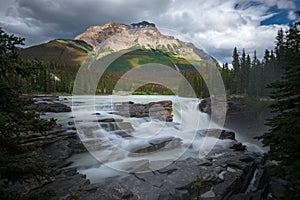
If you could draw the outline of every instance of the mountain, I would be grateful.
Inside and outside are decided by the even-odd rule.
[[[151,49],[164,51],[173,54],[173,56],[178,57],[195,60],[208,60],[216,63],[216,60],[210,56],[201,49],[196,48],[192,43],[186,43],[174,38],[173,36],[168,36],[161,34],[159,30],[156,28],[155,24],[144,21],[139,23],[135,23],[128,25],[120,24],[111,22],[101,26],[94,26],[89,28],[83,33],[75,37],[75,40],[82,40],[94,47],[96,54],[98,59],[104,56],[113,52],[117,52],[132,47],[139,47],[145,49],[151,50]]]
[[[199,61],[204,60],[213,62],[217,61],[202,50],[196,47],[191,43],[187,43],[179,40],[171,36],[164,35],[156,28],[155,24],[144,21],[139,23],[135,23],[128,25],[111,22],[103,25],[89,27],[86,31],[80,34],[73,39],[58,39],[50,41],[46,43],[19,50],[21,55],[24,58],[43,60],[54,62],[61,64],[74,65],[80,65],[87,57],[89,52],[93,51],[97,59],[99,59],[113,52],[116,52],[133,47],[141,48],[145,51],[160,51],[177,58],[182,58],[190,60],[195,60]]]
[[[173,68],[180,71],[195,88],[198,96],[202,96],[207,93],[206,85],[198,72],[193,66],[195,64],[201,66],[201,74],[213,73],[207,69],[207,62],[217,64],[216,60],[201,49],[197,48],[194,44],[181,41],[172,36],[162,34],[153,23],[145,22],[135,23],[128,25],[111,22],[103,25],[89,27],[86,31],[80,34],[73,39],[56,39],[46,43],[19,50],[21,57],[26,58],[48,61],[48,70],[46,75],[42,73],[37,76],[33,77],[32,83],[38,83],[44,86],[34,88],[35,91],[42,90],[38,88],[45,88],[42,92],[47,91],[66,92],[71,93],[73,84],[79,68],[85,59],[90,55],[93,57],[88,61],[96,61],[114,52],[123,52],[125,53],[109,65],[99,82],[97,89],[97,93],[102,94],[112,94],[115,85],[118,81],[128,70],[141,65],[149,63],[159,63]],[[168,90],[153,85],[142,89],[142,90],[152,93],[156,87],[158,94]],[[82,88],[84,92],[90,88]],[[85,72],[88,76],[88,67]],[[126,53],[127,49],[133,50]],[[48,81],[45,82],[45,75]],[[56,77],[55,81],[52,77]]]

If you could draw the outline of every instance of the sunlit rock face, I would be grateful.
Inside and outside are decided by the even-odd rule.
[[[155,24],[144,21],[139,23],[134,23],[130,25],[121,24],[112,22],[107,23],[107,24],[89,27],[85,32],[80,34],[73,39],[78,40],[82,40],[84,41],[93,47],[98,59],[113,52],[116,52],[133,47],[138,47],[148,49],[157,49],[164,50],[168,52],[172,53],[176,56],[196,60],[203,60],[216,61],[201,49],[195,47],[194,44],[181,41],[172,36],[168,36],[163,34],[156,28]]]

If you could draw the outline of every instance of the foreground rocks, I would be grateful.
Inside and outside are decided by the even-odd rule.
[[[231,140],[232,144],[230,148],[221,150],[214,150],[208,154],[205,158],[193,158],[189,157],[181,160],[172,161],[170,165],[155,171],[151,170],[151,166],[157,166],[162,165],[167,161],[150,161],[146,159],[142,159],[133,163],[127,163],[129,170],[133,167],[139,171],[149,171],[144,173],[132,173],[125,177],[121,178],[109,178],[103,183],[99,183],[91,184],[84,175],[79,174],[75,169],[68,166],[72,163],[65,162],[74,152],[70,145],[75,137],[67,134],[68,130],[61,126],[54,129],[51,133],[53,135],[58,135],[55,140],[47,138],[39,139],[44,141],[39,153],[48,159],[48,165],[56,169],[56,175],[50,180],[39,186],[30,189],[31,192],[40,192],[49,189],[54,189],[58,195],[55,199],[59,199],[75,197],[78,199],[102,199],[104,200],[123,199],[197,199],[198,193],[201,199],[280,199],[283,190],[287,188],[287,183],[282,180],[271,177],[269,172],[270,164],[262,162],[262,155],[252,152],[250,152],[245,149],[237,150],[236,147],[240,147],[241,143],[235,141],[234,133],[229,131],[217,130],[223,134],[223,139]],[[161,148],[175,138],[167,138],[164,140],[158,141],[152,141],[153,145],[157,145],[157,148]],[[216,130],[201,130],[202,135],[209,134],[213,137]],[[201,185],[198,189],[194,187],[197,176],[200,177]],[[94,163],[94,165],[99,167],[102,163]],[[273,198],[267,196],[273,194]]]
[[[255,171],[261,163],[261,156],[250,152],[245,153],[228,150],[219,155],[215,154],[210,155],[205,159],[189,158],[182,160],[175,161],[170,165],[157,171],[152,171],[144,173],[137,173],[121,179],[122,180],[109,180],[108,183],[112,186],[117,183],[123,187],[133,192],[135,199],[191,199],[196,198],[197,191],[193,186],[196,180],[196,177],[199,176],[201,181],[201,186],[200,191],[201,199],[228,199],[232,196],[241,193],[247,195],[246,192]]]
[[[150,167],[154,165],[164,164],[164,160],[154,162],[147,160],[136,161],[127,166],[142,169],[147,169],[149,172],[141,173],[134,173],[122,178],[109,178],[103,183],[98,183],[92,184],[87,180],[85,176],[77,173],[76,169],[68,167],[69,162],[62,165],[55,164],[57,172],[56,176],[50,181],[32,191],[32,192],[43,191],[50,189],[54,189],[58,195],[55,199],[59,199],[75,197],[78,199],[101,199],[105,200],[124,199],[154,199],[197,199],[198,193],[201,199],[277,199],[282,198],[283,191],[288,188],[288,184],[282,180],[277,178],[271,177],[269,172],[270,168],[270,163],[263,163],[261,155],[252,152],[244,151],[236,151],[230,148],[222,151],[212,151],[209,155],[202,159],[198,158],[189,158],[174,161],[169,165],[158,170],[152,171]],[[201,185],[198,189],[194,187],[198,175],[200,177]],[[48,155],[52,155],[52,160],[56,156],[53,151],[48,151]],[[56,144],[56,148],[61,148],[64,146]],[[233,141],[233,145],[238,142]]]
[[[32,106],[32,108],[39,112],[52,112],[56,113],[61,112],[71,112],[71,108],[68,106],[59,101],[59,100],[58,96],[35,96],[34,98],[35,102]]]

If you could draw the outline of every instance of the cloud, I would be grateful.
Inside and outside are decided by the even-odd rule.
[[[256,49],[258,54],[262,56],[265,49],[274,49],[274,39],[277,33],[280,28],[286,29],[287,25],[261,25],[261,22],[274,16],[278,13],[274,11],[272,12],[269,10],[274,7],[278,8],[292,9],[296,7],[292,1],[283,1],[287,4],[283,6],[281,1],[269,0],[265,1],[259,0],[255,1],[235,0],[229,0],[225,1],[221,0],[213,0],[215,1],[205,0],[200,2],[186,0],[184,5],[180,1],[176,1],[171,6],[167,12],[158,19],[159,24],[165,25],[171,29],[175,27],[187,36],[198,42],[206,51],[218,59],[222,62],[231,62],[232,51],[235,46],[242,50],[244,47],[247,53],[252,54]],[[168,23],[163,23],[168,20]]]
[[[289,11],[288,16],[289,19],[291,20],[295,20],[297,18],[295,12],[293,11]]]
[[[0,8],[0,26],[9,32],[25,37],[27,45],[37,44],[55,38],[72,38],[85,30],[90,26],[94,25],[103,24],[111,21],[128,24],[145,20],[156,23],[157,26],[172,29],[181,32],[188,38],[195,41],[212,55],[222,62],[231,62],[231,56],[233,47],[244,48],[250,53],[255,49],[262,53],[265,48],[273,48],[274,44],[274,38],[279,28],[286,28],[286,25],[266,25],[262,26],[261,22],[275,16],[282,10],[288,11],[288,19],[293,20],[295,16],[294,12],[297,7],[294,0],[204,0],[200,1],[194,0],[153,0],[149,1],[133,0],[35,0],[16,0],[8,3],[6,0],[0,0],[1,5],[5,5]]]
[[[112,21],[120,23],[131,23],[144,20],[145,18],[149,20],[150,16],[154,16],[158,13],[162,12],[169,7],[171,0],[165,0],[161,2],[160,0],[145,1],[129,0],[125,1],[121,0],[88,0],[84,1],[80,0],[17,0],[8,7],[5,12],[1,12],[0,26],[4,27],[9,32],[17,34],[27,38],[26,40],[28,45],[35,43],[56,38],[71,38],[87,29],[89,26],[103,24]]]

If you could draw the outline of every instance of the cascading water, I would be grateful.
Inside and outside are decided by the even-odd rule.
[[[77,104],[73,104],[73,112],[78,133],[82,141],[86,144],[94,144],[89,149],[94,158],[87,154],[89,153],[77,154],[69,159],[74,162],[73,165],[77,167],[80,173],[86,174],[91,182],[100,182],[108,177],[126,175],[123,171],[126,171],[146,162],[150,163],[148,167],[151,171],[157,169],[157,163],[163,164],[158,167],[164,167],[174,160],[183,158],[189,156],[193,157],[204,156],[219,140],[213,137],[204,139],[198,135],[198,131],[209,128],[221,128],[211,121],[209,115],[201,112],[198,110],[199,99],[185,98],[181,98],[174,96],[133,96],[127,99],[136,103],[147,103],[155,101],[168,100],[172,100],[173,104],[173,122],[167,122],[155,120],[148,117],[142,118],[130,118],[112,114],[112,96],[99,96],[94,99],[78,97],[73,97],[73,102],[83,101]],[[114,118],[123,122],[130,122],[135,129],[129,134],[134,137],[124,137],[114,134],[110,131],[104,129],[99,126],[98,120],[104,118]],[[170,138],[176,138],[180,139],[181,145],[166,149],[152,152],[148,154],[141,154],[132,156],[130,150],[137,149],[148,146],[151,141],[163,141]],[[124,98],[113,97],[113,102],[119,102],[124,101]],[[227,147],[229,142],[225,140],[221,144]]]

